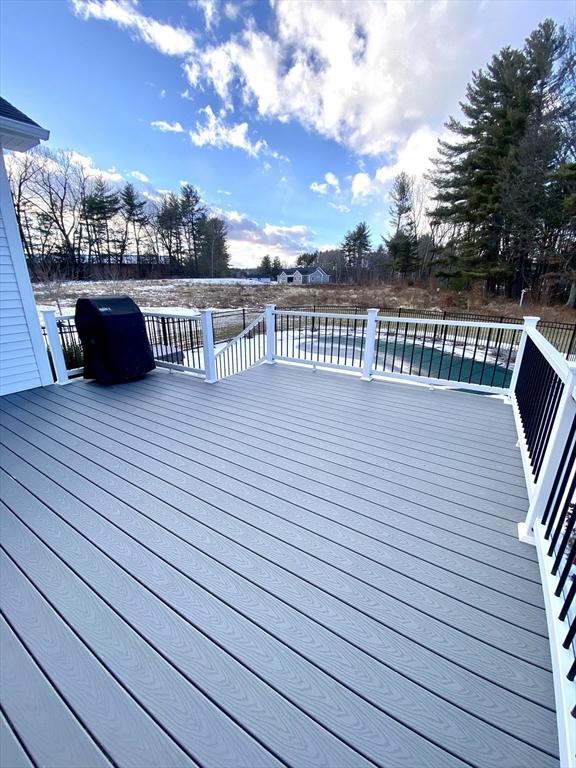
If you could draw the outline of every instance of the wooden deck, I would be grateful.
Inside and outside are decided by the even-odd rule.
[[[557,766],[557,746],[552,677],[536,552],[516,539],[516,523],[525,516],[527,501],[511,408],[499,400],[465,393],[437,391],[279,365],[263,365],[212,386],[186,375],[158,371],[139,382],[106,388],[82,382],[30,391],[2,398],[2,591],[2,713],[0,735],[2,766],[131,766],[227,768],[415,766]]]

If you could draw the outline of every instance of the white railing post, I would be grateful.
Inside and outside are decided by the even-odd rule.
[[[536,521],[541,518],[550,495],[554,490],[554,485],[558,468],[569,436],[572,420],[569,416],[570,410],[574,409],[574,401],[576,397],[576,365],[568,363],[568,373],[550,436],[545,456],[540,470],[538,482],[535,489],[524,524],[519,527],[520,538],[526,538],[531,536],[533,527]]]
[[[69,382],[69,378],[58,329],[55,310],[43,310],[42,312],[45,330],[50,354],[56,376],[56,383],[62,385]]]
[[[531,327],[535,329],[540,319],[541,318],[533,316],[524,316],[523,330],[518,350],[516,357],[512,376],[509,388],[508,396],[512,397],[515,391],[527,337],[528,336],[527,329]]]
[[[274,363],[276,350],[276,327],[275,304],[266,304],[265,311],[266,341],[266,362],[270,364]]]
[[[364,348],[364,357],[363,364],[362,379],[370,381],[374,364],[375,352],[376,336],[377,316],[380,309],[374,308],[367,309],[367,317],[366,332]]]
[[[206,383],[215,383],[217,380],[217,376],[215,355],[213,329],[212,309],[203,309],[200,311],[202,332],[205,379]]]

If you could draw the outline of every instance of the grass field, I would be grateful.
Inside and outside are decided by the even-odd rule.
[[[311,305],[354,305],[380,307],[412,307],[420,309],[447,310],[519,317],[529,314],[537,315],[546,320],[576,322],[576,311],[560,305],[548,306],[532,304],[526,300],[521,308],[516,302],[500,298],[487,299],[476,293],[459,293],[438,287],[413,287],[402,284],[344,285],[335,284],[315,287],[304,287],[273,284],[209,284],[186,279],[159,280],[67,282],[62,284],[35,284],[34,289],[37,303],[45,308],[57,308],[58,303],[62,310],[73,310],[76,299],[81,296],[95,295],[128,294],[142,307],[184,309],[192,311],[206,307],[223,308],[260,307],[271,301],[282,307]]]

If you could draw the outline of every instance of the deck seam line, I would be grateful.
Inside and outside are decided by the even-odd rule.
[[[23,739],[15,728],[14,724],[5,709],[3,705],[0,704],[0,714],[4,719],[12,735],[34,768],[41,768],[37,762],[33,757]],[[1,609],[0,611],[0,615],[12,629],[14,628],[9,624]],[[9,766],[3,766],[3,768],[12,768]],[[43,671],[39,668],[41,675]],[[51,685],[50,681],[46,681]]]

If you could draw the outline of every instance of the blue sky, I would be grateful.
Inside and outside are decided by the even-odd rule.
[[[456,112],[470,75],[506,44],[518,45],[546,15],[565,23],[574,7],[570,0],[527,1],[523,0],[431,0],[427,2],[342,0],[278,0],[270,3],[258,0],[1,0],[0,72],[2,95],[51,131],[50,146],[74,150],[83,164],[114,182],[131,181],[145,194],[177,189],[183,180],[198,186],[206,202],[227,218],[233,265],[256,266],[264,254],[278,255],[288,266],[301,251],[338,244],[347,230],[363,219],[370,224],[375,246],[387,230],[388,193],[393,176],[402,169],[419,177],[427,170],[445,119]]]

